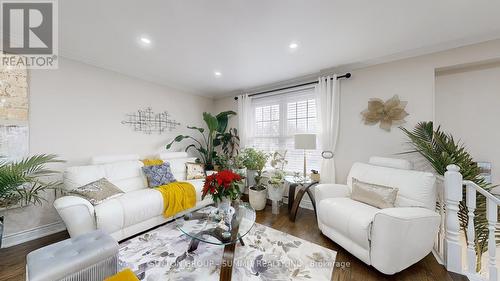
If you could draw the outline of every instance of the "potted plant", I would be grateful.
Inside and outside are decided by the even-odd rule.
[[[249,188],[249,200],[252,207],[256,210],[261,210],[265,208],[267,197],[267,190],[266,183],[263,179],[262,173],[269,156],[262,151],[257,150],[253,148],[246,148],[243,152],[243,162],[247,170],[247,177]]]
[[[185,152],[194,148],[199,155],[201,161],[205,166],[205,170],[212,170],[214,169],[216,153],[216,147],[222,144],[221,139],[226,133],[229,117],[237,114],[233,111],[227,111],[219,113],[215,116],[206,112],[203,113],[203,119],[208,130],[199,127],[189,126],[186,128],[198,131],[201,135],[201,141],[192,136],[186,135],[177,135],[170,143],[166,145],[166,149],[169,150],[175,142],[181,142],[186,139],[190,139],[194,142],[186,147]]]
[[[46,155],[45,154],[28,157],[19,161],[12,161],[0,160],[0,247],[2,238],[3,226],[4,223],[2,213],[9,208],[21,207],[31,204],[40,204],[45,200],[43,196],[44,191],[51,189],[56,189],[59,185],[61,181],[45,181],[41,179],[55,175],[58,172],[47,169],[46,165],[51,163],[64,162],[60,160],[57,160],[55,155]]]
[[[216,171],[220,171],[230,169],[230,161],[229,157],[224,154],[217,154],[214,158],[214,164],[215,162],[214,168]]]
[[[268,158],[268,155],[261,151],[259,151],[253,148],[245,148],[242,153],[242,158],[243,164],[247,170],[247,176],[248,186],[251,186],[255,185],[255,177],[257,176],[257,172],[260,171],[262,172],[263,168],[264,168]]]
[[[286,156],[287,151],[286,150],[282,153],[277,151],[272,154],[270,163],[273,169],[270,173],[268,182],[269,190],[268,189],[269,198],[274,201],[279,201],[282,199],[284,191],[285,176],[286,174],[284,170],[287,163]]]
[[[227,211],[231,205],[231,201],[239,198],[240,194],[240,190],[238,185],[242,178],[237,174],[229,170],[223,170],[213,174],[206,177],[205,180],[204,186],[202,190],[202,199],[204,199],[207,195],[211,196],[213,201],[215,202],[219,209],[223,211]]]

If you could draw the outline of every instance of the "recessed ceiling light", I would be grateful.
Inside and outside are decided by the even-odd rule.
[[[150,39],[146,37],[141,37],[140,40],[140,42],[146,45],[150,45],[151,43],[151,39]]]
[[[219,77],[223,74],[221,72],[217,71],[215,71],[214,74],[216,77]]]
[[[293,49],[297,49],[298,47],[298,43],[293,42],[289,44],[289,48],[293,50]]]

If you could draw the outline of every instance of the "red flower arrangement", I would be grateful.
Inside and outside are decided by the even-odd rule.
[[[204,185],[202,192],[202,199],[204,199],[207,195],[211,195],[214,202],[220,201],[224,198],[228,198],[234,200],[238,198],[240,194],[240,190],[238,186],[242,179],[241,176],[229,170],[224,170],[206,177]]]

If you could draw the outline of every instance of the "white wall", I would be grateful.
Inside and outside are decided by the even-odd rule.
[[[481,66],[469,67],[439,73],[436,77],[436,122],[442,126],[444,130],[453,134],[455,138],[464,142],[467,148],[477,161],[492,162],[492,181],[494,185],[500,183],[500,131],[497,124],[500,120],[500,62]]]
[[[58,70],[35,70],[30,72],[30,153],[53,153],[68,161],[65,165],[78,165],[87,163],[92,155],[135,153],[145,156],[153,155],[159,151],[164,150],[164,145],[177,134],[187,132],[186,125],[203,126],[201,115],[204,111],[212,112],[214,104],[211,98],[189,95],[176,90],[70,60],[61,59]],[[167,110],[181,125],[178,129],[163,135],[147,135],[140,132],[135,132],[128,126],[121,124],[126,114],[150,106],[156,112]],[[6,217],[5,236],[60,221],[50,201],[39,207],[31,207],[9,211]]]
[[[352,79],[341,81],[341,108],[340,135],[336,154],[337,182],[341,183],[345,181],[350,168],[355,161],[367,161],[371,155],[393,156],[408,149],[403,143],[407,140],[398,128],[393,128],[391,132],[386,132],[375,126],[367,126],[362,123],[360,112],[366,108],[369,98],[375,97],[387,99],[396,94],[403,100],[408,101],[407,111],[409,115],[405,127],[412,128],[418,121],[430,121],[434,119],[434,95],[435,69],[451,66],[500,58],[500,39],[475,45],[450,50],[433,54],[352,70]],[[220,110],[227,108],[234,108],[230,98],[216,99],[216,107]]]

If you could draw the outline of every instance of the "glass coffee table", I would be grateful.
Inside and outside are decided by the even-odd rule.
[[[206,207],[188,214],[176,219],[177,228],[182,232],[192,238],[187,252],[192,252],[196,251],[200,242],[224,246],[224,251],[220,274],[220,280],[231,280],[232,269],[235,246],[238,241],[244,247],[243,237],[251,230],[255,223],[256,215],[255,211],[247,202],[238,202],[233,204],[232,209],[228,212],[221,212],[216,208],[212,206]]]

